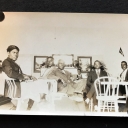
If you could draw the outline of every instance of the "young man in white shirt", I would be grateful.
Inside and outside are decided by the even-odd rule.
[[[122,61],[121,63],[121,67],[123,70],[121,74],[120,75],[120,81],[123,81],[128,82],[128,73],[127,62],[126,61]],[[120,85],[119,90],[121,95],[126,94],[125,87],[126,86]]]

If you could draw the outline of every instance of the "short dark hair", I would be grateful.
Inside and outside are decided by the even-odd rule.
[[[97,60],[93,63],[99,62],[100,64],[101,65],[102,65],[100,61],[98,60]]]
[[[19,53],[19,51],[20,51],[18,47],[14,45],[10,45],[9,47],[8,45],[7,52],[11,52],[13,49],[17,49]]]
[[[46,58],[48,59],[47,60],[50,58],[53,60],[55,59],[51,56],[50,56]]]
[[[79,67],[76,69],[81,71],[81,67]]]
[[[127,62],[126,61],[122,61],[121,63],[125,63],[127,66]]]
[[[100,67],[101,70],[105,70],[105,68],[99,60],[97,60],[93,63],[95,64],[95,62],[99,62],[101,66]],[[95,69],[95,67],[92,68]]]

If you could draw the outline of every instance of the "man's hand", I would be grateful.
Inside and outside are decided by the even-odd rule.
[[[30,80],[30,76],[26,75],[24,75],[24,80]]]
[[[24,80],[31,80],[36,81],[38,79],[36,77],[27,75],[24,75]]]
[[[31,80],[36,81],[38,79],[36,77],[32,76],[31,75]]]

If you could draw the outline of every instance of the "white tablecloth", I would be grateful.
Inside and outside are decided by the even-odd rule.
[[[21,98],[23,99],[30,98],[38,102],[39,100],[40,102],[40,94],[42,93],[49,94],[50,92],[50,87],[48,83],[48,80],[38,79],[37,81],[27,82],[21,82]],[[57,92],[57,88],[56,85],[52,85],[56,87],[53,88],[54,93]]]

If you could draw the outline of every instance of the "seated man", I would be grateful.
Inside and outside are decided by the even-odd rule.
[[[95,80],[99,77],[108,76],[106,71],[104,71],[104,69],[100,61],[96,60],[94,63],[94,70],[90,71],[89,75],[87,79],[87,83],[86,90],[87,96],[86,94],[87,98],[86,100],[85,100],[87,104],[89,103],[89,99],[93,98],[93,102],[95,109],[97,106],[97,102],[95,89],[94,84]]]
[[[2,71],[5,72],[6,75],[11,78],[16,79],[15,81],[17,88],[16,86],[16,90],[15,93],[12,95],[15,97],[10,97],[9,92],[9,87],[7,83],[5,83],[5,97],[16,98],[22,97],[21,96],[21,89],[20,80],[28,80],[33,79],[31,80],[36,80],[36,78],[32,76],[27,75],[22,73],[22,71],[18,64],[17,64],[14,62],[18,59],[19,53],[19,49],[18,47],[14,45],[10,45],[7,49],[8,54],[8,58],[3,61],[2,66]],[[28,108],[29,107],[31,107],[32,106],[34,101],[33,100],[29,100]],[[17,101],[12,100],[13,105],[14,105],[12,109],[15,108],[17,103],[15,102]],[[11,91],[12,94],[14,91],[12,90],[15,88],[12,88]]]
[[[52,57],[48,57],[45,65],[45,69],[44,67],[41,74],[41,78],[47,79],[47,77],[52,71],[53,70],[57,67],[54,66],[54,58]]]
[[[45,65],[45,68],[41,69],[41,75],[40,79],[47,79],[47,78],[51,72],[55,69],[57,68],[54,66],[54,58],[50,56],[47,58]],[[43,93],[41,94],[40,95],[40,96],[42,100],[46,99],[46,95],[47,94]]]
[[[71,79],[72,76],[71,73],[65,70],[64,71],[65,63],[63,60],[59,60],[58,63],[58,68],[54,69],[47,77],[49,79],[54,79],[58,81],[58,91],[63,93],[67,93],[68,95],[72,96],[72,99],[76,101],[82,102],[83,100],[83,92],[82,92],[85,87],[86,83],[87,82],[83,79],[82,79],[77,83],[76,83],[73,81]]]

